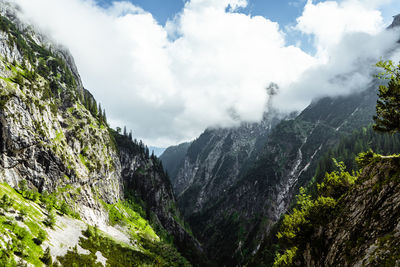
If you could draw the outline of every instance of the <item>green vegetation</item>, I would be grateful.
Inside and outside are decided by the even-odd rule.
[[[115,204],[110,204],[102,203],[108,211],[109,215],[109,221],[112,226],[118,224],[122,226],[126,226],[130,229],[131,233],[131,237],[134,239],[140,239],[142,238],[151,240],[155,240],[159,241],[159,238],[152,228],[148,221],[142,218],[140,214],[131,209],[131,202],[126,202],[128,201],[122,202],[121,201]]]
[[[79,266],[99,266],[96,263],[96,252],[100,252],[107,260],[106,265],[109,266],[190,266],[190,264],[171,246],[158,242],[153,242],[147,239],[142,239],[138,242],[144,247],[139,250],[136,248],[119,243],[108,237],[95,227],[90,226],[83,233],[86,238],[81,238],[79,244],[82,248],[90,251],[90,255],[79,254],[76,248],[69,251],[65,256],[57,258],[63,266],[69,266],[76,264]]]
[[[30,200],[38,204],[47,210],[47,216],[44,222],[47,226],[52,227],[54,224],[54,213],[53,209],[58,210],[61,214],[65,215],[69,215],[72,217],[79,219],[79,214],[72,209],[65,201],[63,198],[62,193],[70,189],[69,187],[61,188],[56,192],[50,194],[46,191],[40,193],[36,190],[32,190],[28,189],[27,185],[26,180],[22,180],[19,184],[19,189],[18,191],[23,198]]]
[[[0,250],[0,266],[17,266],[14,257],[15,254],[24,261],[32,264],[36,266],[41,266],[42,264],[39,258],[43,255],[43,251],[40,245],[46,238],[47,236],[46,232],[41,228],[45,228],[40,222],[41,214],[37,205],[37,204],[25,199],[23,196],[6,184],[0,184],[0,189],[1,203],[2,207],[6,207],[0,215],[0,245],[1,249]]]
[[[362,166],[356,160],[356,156],[360,153],[371,150],[375,151],[376,153],[387,154],[400,153],[400,135],[396,134],[392,135],[387,133],[376,133],[370,126],[353,132],[351,135],[343,137],[338,144],[333,147],[321,156],[317,164],[315,174],[313,180],[317,183],[321,183],[326,173],[333,172],[336,166],[332,159],[333,158],[343,162],[349,172],[353,170],[358,171]]]
[[[304,248],[305,244],[310,241],[310,235],[314,229],[329,222],[332,218],[336,216],[338,202],[343,195],[349,191],[355,183],[357,176],[345,171],[346,168],[342,162],[338,162],[334,160],[338,170],[326,174],[322,184],[317,184],[318,194],[314,199],[310,194],[307,194],[305,188],[300,188],[300,193],[296,197],[296,206],[290,214],[285,215],[281,224],[279,232],[277,233],[280,249],[285,248],[282,253],[277,253],[274,262],[274,266],[289,266],[296,257],[296,253],[299,248]]]
[[[384,70],[377,76],[382,79],[389,80],[388,85],[383,85],[379,86],[379,98],[377,102],[376,109],[376,114],[377,114],[374,118],[375,122],[374,129],[380,132],[385,132],[394,133],[400,131],[400,112],[399,114],[400,106],[400,64],[394,65],[392,61],[381,61],[377,63],[377,66]]]
[[[81,247],[90,251],[90,255],[79,254],[76,248],[69,251],[65,256],[56,258],[63,266],[98,266],[96,252],[100,251],[107,260],[107,266],[190,266],[189,262],[179,254],[173,246],[160,240],[147,221],[137,212],[132,209],[134,208],[143,214],[141,207],[128,202],[119,202],[113,205],[105,204],[110,213],[110,221],[130,229],[131,239],[131,244],[120,243],[109,237],[96,228],[89,226],[84,233],[85,238],[81,238],[79,243]],[[40,267],[43,263],[50,266],[53,262],[48,247],[44,252],[41,246],[47,237],[46,227],[52,227],[55,223],[54,208],[62,212],[66,206],[65,202],[58,202],[55,194],[35,194],[27,187],[26,182],[20,182],[18,192],[5,184],[0,184],[0,205],[3,209],[0,219],[0,241],[7,245],[0,250],[0,266],[17,266],[13,255],[17,255],[27,262]],[[40,212],[39,205],[48,212]],[[11,212],[15,217],[10,217],[7,211]],[[24,225],[17,224],[17,220],[21,221]],[[41,224],[43,213],[45,218]],[[24,220],[20,218],[23,212]],[[6,241],[11,238],[9,242]]]

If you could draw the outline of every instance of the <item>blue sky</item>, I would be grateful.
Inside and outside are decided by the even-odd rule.
[[[286,40],[289,45],[295,45],[300,40],[302,49],[311,53],[316,52],[312,44],[312,39],[302,35],[298,32],[288,32],[284,28],[295,24],[296,18],[300,16],[303,10],[306,0],[248,0],[248,4],[246,8],[239,11],[254,16],[262,16],[271,20],[271,21],[278,22],[283,31],[287,32],[287,37]],[[125,0],[137,6],[138,6],[151,13],[158,23],[165,25],[166,21],[174,18],[174,16],[182,10],[186,1],[184,0]],[[111,3],[117,0],[95,0],[101,7],[107,7]],[[321,1],[314,1],[315,4]]]
[[[247,8],[242,12],[254,15],[260,15],[270,19],[270,20],[278,22],[282,25],[286,25],[295,22],[296,17],[300,16],[305,0],[291,0],[287,1],[283,0],[249,0]],[[145,10],[153,14],[153,15],[160,24],[164,24],[169,19],[173,18],[175,14],[179,12],[184,7],[184,0],[130,0],[129,2],[141,7]],[[100,5],[105,6],[109,5],[113,0],[96,0]]]
[[[299,45],[304,51],[313,54],[317,51],[313,45],[313,40],[312,36],[306,36],[297,31],[288,31],[287,28],[296,24],[296,20],[302,13],[307,0],[248,0],[248,4],[246,8],[240,10],[240,12],[254,16],[262,16],[274,22],[278,22],[281,28],[286,34],[286,41],[288,45]],[[160,25],[165,25],[166,21],[174,18],[175,15],[181,11],[188,0],[125,0],[150,12]],[[392,16],[400,12],[400,0],[399,3],[393,3],[389,6],[384,6],[381,11],[386,23],[390,23]],[[119,0],[95,0],[100,6],[105,7],[114,1],[121,1]],[[314,0],[313,3],[325,2],[321,0]]]

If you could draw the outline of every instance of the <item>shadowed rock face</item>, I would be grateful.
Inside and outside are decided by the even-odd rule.
[[[291,119],[285,119],[268,127],[256,126],[244,126],[236,129],[224,130],[208,130],[188,147],[184,163],[173,181],[177,196],[179,206],[190,223],[197,238],[203,243],[211,258],[216,259],[219,264],[237,264],[256,252],[260,244],[271,228],[287,210],[299,186],[304,185],[313,177],[318,159],[328,149],[339,142],[340,138],[356,129],[369,125],[375,112],[375,105],[377,98],[375,91],[377,84],[371,84],[369,89],[361,93],[357,93],[344,97],[324,98],[314,102],[299,115]],[[246,152],[239,155],[238,151]]]
[[[124,194],[128,197],[133,195],[145,203],[147,217],[155,217],[158,224],[174,237],[174,243],[180,252],[191,261],[195,265],[200,265],[207,266],[207,262],[204,256],[202,248],[199,242],[190,234],[186,230],[184,225],[182,225],[183,220],[177,221],[181,216],[176,206],[176,203],[171,184],[159,160],[155,157],[148,157],[144,154],[135,152],[135,146],[127,136],[116,135],[115,137],[118,147],[122,171],[122,179],[124,187]]]
[[[389,27],[389,28],[393,28],[398,27],[400,26],[400,14],[395,16],[394,15],[394,19],[392,23]]]
[[[301,266],[398,266],[400,262],[400,178],[399,174],[400,168],[400,161],[398,157],[382,159],[366,167],[361,174],[355,187],[339,200],[339,210],[337,216],[328,223],[314,230],[311,234],[312,243],[307,243],[304,249],[299,253],[300,257],[294,265]]]

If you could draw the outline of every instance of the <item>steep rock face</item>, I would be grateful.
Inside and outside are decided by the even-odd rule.
[[[394,17],[393,23],[389,26],[389,30],[391,28],[399,27],[400,25],[400,14],[395,16]]]
[[[355,187],[339,200],[339,209],[336,215],[330,222],[315,229],[310,234],[309,242],[298,250],[298,258],[294,261],[293,266],[398,266],[400,262],[400,179],[400,159],[397,157],[382,158],[372,163],[363,170]]]
[[[175,200],[171,184],[166,174],[163,169],[161,162],[155,157],[149,157],[144,154],[139,152],[137,146],[125,136],[115,135],[119,151],[122,170],[122,177],[124,185],[124,193],[128,198],[133,195],[136,199],[138,198],[145,204],[146,212],[149,218],[153,218],[157,224],[166,230],[174,239],[174,243],[182,254],[194,263],[203,265],[207,264],[200,243],[190,234],[186,230],[183,220],[176,207]]]
[[[40,191],[52,192],[59,188],[71,186],[86,193],[76,195],[76,200],[68,199],[72,207],[77,203],[76,208],[85,220],[93,223],[106,220],[106,215],[97,201],[92,189],[93,186],[106,202],[111,203],[119,200],[121,190],[120,183],[118,155],[112,146],[110,137],[106,128],[102,126],[100,121],[83,107],[78,100],[82,92],[79,77],[74,76],[71,70],[76,69],[71,59],[68,64],[57,54],[70,58],[67,51],[44,49],[42,43],[34,41],[46,39],[40,35],[25,29],[22,23],[14,23],[6,17],[1,17],[2,26],[0,51],[3,56],[0,64],[1,106],[0,120],[1,124],[0,140],[1,158],[0,166],[3,180],[12,186],[16,186],[23,178]],[[16,21],[10,5],[2,3],[2,13]]]
[[[241,172],[254,154],[267,137],[270,131],[279,121],[277,113],[273,112],[265,115],[262,123],[243,124],[237,128],[227,129],[210,129],[205,131],[199,138],[192,142],[187,151],[184,159],[178,172],[176,172],[176,176],[171,175],[171,180],[173,183],[174,190],[178,197],[178,202],[180,209],[184,212],[185,218],[201,210],[206,206],[210,206],[215,201],[236,182]],[[171,169],[170,164],[163,162],[167,170]],[[163,155],[164,159],[169,151],[167,150]]]

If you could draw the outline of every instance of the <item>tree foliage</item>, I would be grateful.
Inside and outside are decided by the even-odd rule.
[[[375,123],[374,128],[376,131],[383,132],[395,133],[400,131],[400,64],[396,65],[391,61],[381,61],[376,64],[379,68],[383,69],[383,71],[377,75],[379,79],[389,80],[388,85],[380,85],[378,94],[379,98],[377,102],[376,109],[376,116],[374,116]]]

